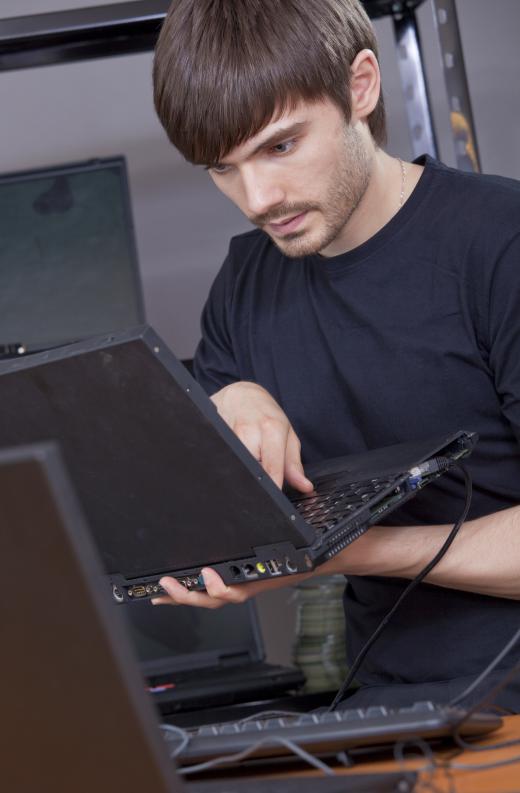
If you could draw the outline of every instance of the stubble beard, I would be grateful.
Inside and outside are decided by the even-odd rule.
[[[316,254],[325,249],[334,242],[343,231],[364,196],[370,180],[370,160],[359,132],[354,128],[346,124],[344,139],[344,155],[339,164],[340,168],[337,176],[327,190],[325,198],[322,203],[301,203],[280,208],[279,217],[305,212],[319,212],[324,220],[323,228],[313,235],[311,231],[296,231],[281,238],[269,235],[278,248],[289,258],[296,258]]]

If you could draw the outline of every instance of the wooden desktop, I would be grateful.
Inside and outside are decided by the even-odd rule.
[[[433,752],[438,768],[433,772],[423,769],[429,764],[425,758],[407,760],[402,766],[387,757],[379,760],[359,761],[350,769],[338,769],[339,774],[370,773],[383,772],[405,768],[419,771],[419,782],[418,789],[431,790],[437,793],[492,793],[518,793],[520,789],[520,715],[505,717],[503,726],[486,738],[474,743],[474,749],[458,752],[456,746],[446,746]],[[508,741],[516,741],[515,745],[493,750],[494,745]],[[483,767],[507,760],[510,763],[493,768]],[[453,765],[451,769],[449,763],[451,757]],[[467,768],[459,768],[455,766],[464,766]],[[426,787],[429,782],[431,787]]]

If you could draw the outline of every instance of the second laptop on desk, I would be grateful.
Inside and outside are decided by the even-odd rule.
[[[247,701],[272,698],[299,687],[304,683],[304,676],[298,669],[266,662],[262,635],[254,604],[229,605],[217,611],[195,610],[188,607],[166,608],[153,607],[148,600],[125,606],[121,610],[127,624],[148,689],[156,706],[164,715],[194,709],[224,706]]]
[[[163,575],[173,575],[190,589],[204,589],[200,568],[209,565],[217,570],[227,584],[309,571],[333,556],[469,453],[476,439],[475,433],[458,431],[430,440],[378,449],[314,466],[310,473],[316,489],[311,495],[292,494],[293,501],[280,491],[222,419],[207,396],[152,329],[144,327],[110,336],[89,340],[0,365],[0,446],[58,439],[108,573],[116,602],[147,598],[161,591],[159,580]]]

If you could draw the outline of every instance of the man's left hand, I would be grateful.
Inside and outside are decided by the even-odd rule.
[[[153,604],[184,605],[213,609],[218,608],[230,603],[242,603],[254,596],[263,592],[298,583],[310,577],[313,573],[305,573],[227,586],[223,581],[219,574],[211,568],[203,568],[202,573],[206,588],[206,592],[189,590],[172,577],[166,577],[159,581],[168,594],[154,599]]]

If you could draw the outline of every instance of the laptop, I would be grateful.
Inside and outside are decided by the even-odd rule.
[[[56,447],[50,444],[0,451],[0,555],[3,565],[3,596],[0,601],[3,649],[0,664],[1,739],[2,747],[2,789],[19,793],[88,793],[99,791],[134,793],[268,793],[393,793],[413,788],[414,774],[363,774],[346,777],[255,780],[249,776],[186,784],[179,776],[159,731],[156,714],[144,690],[142,679],[121,620],[122,610],[115,608],[104,586],[105,577]],[[401,786],[402,779],[413,780],[406,789]]]
[[[152,597],[162,591],[159,581],[163,575],[172,575],[189,589],[205,589],[200,568],[210,564],[228,584],[304,573],[329,559],[471,452],[477,435],[460,430],[441,438],[379,449],[310,467],[306,472],[316,486],[314,494],[283,494],[218,414],[212,402],[154,331],[147,326],[0,363],[0,446],[58,439],[67,465],[107,571],[114,599],[120,603]]]
[[[144,310],[125,157],[115,156],[0,175],[0,234],[2,257],[0,272],[0,357],[9,358],[66,344],[77,340],[127,328],[144,322]]]
[[[302,686],[306,678],[298,669],[266,662],[263,638],[254,603],[232,604],[215,611],[185,607],[167,608],[154,607],[147,600],[123,606],[121,610],[146,683],[146,687],[159,711],[164,715],[196,709],[230,705],[247,701],[273,698]]]

